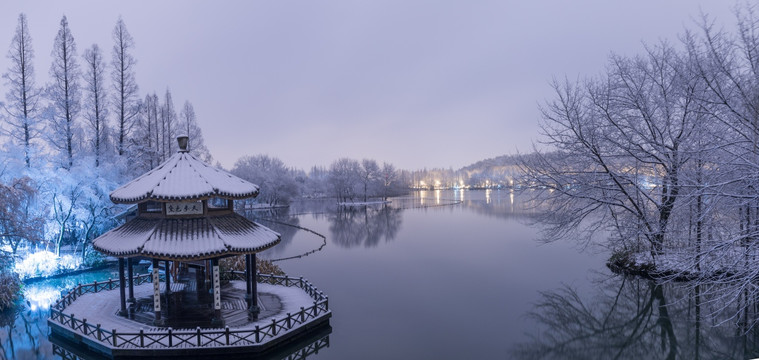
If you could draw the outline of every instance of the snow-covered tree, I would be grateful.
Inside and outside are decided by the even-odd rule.
[[[80,110],[81,92],[79,81],[81,76],[79,66],[77,62],[76,45],[66,18],[64,15],[60,23],[60,28],[55,39],[52,53],[53,59],[50,70],[50,74],[52,78],[52,84],[48,87],[47,94],[51,101],[51,109],[50,114],[51,118],[50,129],[48,135],[50,142],[63,156],[62,166],[70,170],[73,164],[75,145],[80,141],[74,137],[80,134],[76,120]]]
[[[175,139],[177,135],[177,116],[170,90],[167,88],[164,97],[164,103],[162,104],[159,117],[161,125],[160,127],[162,136],[162,161],[169,158],[175,151]]]
[[[95,159],[95,167],[99,166],[104,156],[105,145],[107,141],[108,130],[107,119],[108,112],[107,95],[105,88],[105,67],[102,52],[97,44],[93,44],[91,48],[86,50],[83,55],[85,62],[86,70],[84,74],[85,88],[85,100],[84,104],[88,130],[87,135],[89,139],[90,149]]]
[[[313,166],[308,172],[305,184],[303,190],[303,195],[307,196],[320,197],[326,196],[329,192],[328,180],[329,176],[329,171],[327,168],[320,166]]]
[[[360,166],[358,176],[360,182],[363,188],[363,201],[366,202],[370,191],[374,192],[373,191],[380,174],[380,168],[376,161],[372,159],[363,159]]]
[[[134,124],[135,118],[139,111],[138,102],[138,87],[135,76],[135,70],[136,60],[131,53],[134,46],[134,40],[127,30],[123,20],[120,16],[112,34],[114,42],[111,65],[112,66],[113,98],[114,115],[116,120],[116,144],[118,152],[120,156],[125,154],[128,143],[130,133]]]
[[[255,156],[245,156],[237,160],[231,172],[235,175],[251,182],[259,186],[260,190],[257,200],[258,203],[264,203],[271,206],[282,205],[288,205],[299,193],[298,185],[295,180],[295,176],[294,172],[286,167],[284,163],[280,159],[266,155],[257,155]]]
[[[361,165],[357,160],[346,158],[342,158],[337,160],[330,165],[328,181],[331,186],[338,201],[352,200],[355,196],[356,192],[356,188],[359,182]]]
[[[193,106],[189,101],[185,101],[179,115],[179,120],[181,128],[180,132],[184,133],[185,135],[189,136],[189,140],[188,148],[192,154],[196,155],[205,162],[210,163],[213,161],[211,154],[205,144],[201,129],[197,122],[195,111]]]
[[[138,119],[135,141],[139,151],[139,158],[147,163],[143,166],[147,170],[152,169],[160,163],[161,157],[161,151],[160,147],[162,143],[160,140],[159,121],[160,106],[158,96],[155,93],[146,95],[140,107],[140,115]]]
[[[8,135],[16,145],[23,148],[24,160],[26,167],[30,167],[34,141],[40,134],[40,122],[39,118],[41,90],[35,84],[32,41],[27,21],[26,14],[20,13],[18,19],[18,24],[7,56],[11,63],[8,71],[3,74],[7,91],[6,96],[7,103],[3,106],[7,116],[2,127],[4,133]]]
[[[60,249],[64,242],[76,237],[75,217],[81,199],[86,187],[80,180],[67,174],[68,172],[62,173],[59,171],[55,171],[51,174],[56,182],[54,187],[50,191],[52,198],[52,220],[48,226],[48,235],[52,240],[55,247],[55,255],[60,256]]]
[[[551,225],[552,235],[561,235],[585,225],[592,231],[611,227],[620,239],[645,239],[653,254],[661,253],[667,241],[670,223],[683,188],[682,170],[692,159],[694,129],[700,118],[700,109],[696,103],[704,88],[697,76],[688,70],[688,58],[680,55],[668,44],[648,48],[647,56],[631,59],[612,55],[606,76],[580,84],[554,82],[557,98],[544,106],[542,128],[546,144],[556,147],[559,155],[551,159],[545,156],[534,157],[524,168],[531,182],[548,191],[543,192],[545,203],[550,208],[544,220]]]
[[[7,185],[0,183],[0,240],[11,248],[12,253],[16,253],[22,243],[32,244],[42,240],[42,230],[44,223],[44,209],[40,209],[36,206],[37,186],[31,178],[27,177],[12,179]]]
[[[387,200],[388,196],[393,193],[398,191],[393,191],[394,187],[398,184],[399,177],[399,173],[391,163],[384,162],[382,167],[379,172],[379,178],[381,182],[382,188],[382,192],[383,200]]]

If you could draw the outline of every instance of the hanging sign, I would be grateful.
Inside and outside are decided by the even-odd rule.
[[[203,206],[202,201],[195,201],[193,202],[170,202],[166,204],[166,214],[170,216],[183,215],[203,215]]]
[[[154,291],[154,312],[160,312],[161,309],[160,304],[160,290],[159,275],[159,271],[158,266],[154,266],[152,273],[152,279]]]

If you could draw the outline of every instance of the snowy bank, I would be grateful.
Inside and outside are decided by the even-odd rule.
[[[752,270],[751,266],[755,263],[755,254],[747,254],[739,249],[726,249],[722,251],[705,252],[697,254],[690,251],[670,250],[658,255],[654,258],[650,252],[615,252],[607,262],[607,267],[614,272],[641,276],[656,279],[666,279],[678,281],[688,281],[700,279],[710,279],[733,276]]]

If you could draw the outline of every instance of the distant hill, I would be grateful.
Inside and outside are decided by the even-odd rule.
[[[478,161],[470,165],[461,168],[459,171],[472,172],[480,172],[503,168],[508,167],[513,167],[517,165],[519,160],[517,155],[502,155],[494,158],[490,158]]]

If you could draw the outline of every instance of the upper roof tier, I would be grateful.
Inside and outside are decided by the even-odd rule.
[[[186,201],[206,199],[213,197],[218,197],[230,199],[243,199],[257,196],[259,191],[258,186],[224,171],[212,167],[199,160],[187,151],[185,137],[184,144],[180,136],[180,151],[155,168],[111,192],[110,198],[113,203],[137,203],[149,200],[160,201]]]

